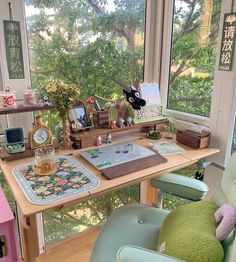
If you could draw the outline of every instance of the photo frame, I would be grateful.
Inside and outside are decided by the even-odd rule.
[[[140,110],[134,110],[134,123],[136,124],[154,121],[158,120],[163,119],[162,114],[161,97],[160,99],[159,84],[157,83],[140,83],[139,86],[139,90],[141,98],[145,100],[147,105]]]
[[[86,108],[83,102],[81,101],[77,101],[74,106],[70,111],[69,113],[70,127],[72,132],[76,132],[80,130],[88,129],[92,127],[90,122],[89,117],[87,113]]]

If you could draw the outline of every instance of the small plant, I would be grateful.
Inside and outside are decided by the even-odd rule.
[[[55,80],[53,79],[49,81],[49,82],[46,86],[46,91],[51,102],[54,103],[59,113],[60,118],[62,119],[63,131],[63,144],[64,148],[68,148],[70,145],[70,140],[68,135],[69,133],[69,111],[73,106],[73,101],[78,100],[80,93],[79,88],[77,85],[73,84],[68,84],[60,80]]]

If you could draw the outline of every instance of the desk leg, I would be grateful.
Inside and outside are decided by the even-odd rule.
[[[150,181],[151,180],[147,180],[141,183],[141,192],[140,201],[143,205],[144,204],[152,206],[156,206],[157,204],[158,191],[154,188],[151,186]]]
[[[36,214],[26,217],[24,217],[19,209],[18,208],[19,221],[20,233],[22,248],[22,258],[24,262],[35,262],[40,253],[39,248],[38,236],[37,225],[37,221]]]

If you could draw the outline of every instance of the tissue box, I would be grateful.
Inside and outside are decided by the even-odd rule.
[[[193,131],[188,130],[182,131],[177,130],[176,137],[177,142],[195,148],[201,148],[208,147],[210,142],[210,132],[203,131],[202,133],[198,133]]]

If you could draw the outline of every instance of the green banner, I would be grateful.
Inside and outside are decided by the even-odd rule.
[[[19,21],[3,20],[4,26],[4,33],[5,41],[6,55],[8,68],[9,78],[12,79],[20,79],[24,78],[24,65],[23,61],[22,44],[21,38],[20,23]]]
[[[219,66],[219,70],[228,71],[230,71],[232,67],[233,58],[235,42],[236,30],[236,14],[235,12],[233,13],[228,13],[224,15],[224,19],[223,30],[221,45],[220,55]]]

